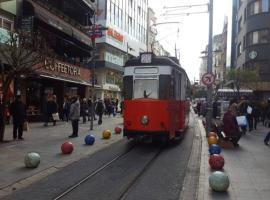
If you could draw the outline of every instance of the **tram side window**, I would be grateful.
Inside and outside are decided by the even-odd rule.
[[[127,99],[132,99],[133,83],[133,77],[131,76],[124,76],[123,80],[124,84],[123,83],[124,94],[124,98]]]
[[[181,88],[181,80],[182,82],[181,77],[182,77],[180,73],[176,73],[175,76],[175,85],[174,83],[175,91],[175,96],[176,100],[180,100],[181,98],[181,91],[182,93]]]
[[[171,89],[170,91],[171,83],[171,76],[169,75],[160,75],[159,78],[159,95],[160,99],[170,99],[171,97]]]

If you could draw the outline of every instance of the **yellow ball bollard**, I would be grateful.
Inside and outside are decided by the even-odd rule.
[[[216,144],[217,144],[218,140],[217,137],[212,136],[208,138],[208,143],[209,145]]]
[[[103,139],[109,139],[111,136],[111,131],[109,129],[105,129],[102,134],[103,135]]]

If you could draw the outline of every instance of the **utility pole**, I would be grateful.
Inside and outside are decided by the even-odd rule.
[[[213,0],[209,0],[208,10],[209,12],[209,31],[208,46],[207,65],[207,71],[208,73],[212,73],[212,58],[213,60],[212,53],[212,44],[213,26]],[[207,103],[206,107],[207,111],[206,120],[206,136],[211,131],[212,119],[212,84],[207,86]]]
[[[94,109],[95,87],[95,66],[96,62],[95,58],[96,50],[96,39],[95,35],[96,29],[96,11],[94,11],[93,18],[92,33],[93,31],[94,36],[91,37],[92,47],[92,75],[91,73],[92,81],[92,96],[91,113],[91,117],[90,130],[93,130],[94,113]],[[97,8],[98,10],[98,6],[97,4]]]
[[[175,42],[175,56],[177,59],[177,47]]]

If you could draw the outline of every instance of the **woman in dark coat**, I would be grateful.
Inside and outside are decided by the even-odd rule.
[[[228,110],[224,115],[223,120],[223,130],[226,136],[226,137],[230,139],[234,145],[235,146],[239,146],[238,143],[242,135],[240,131],[239,132],[239,127],[236,118],[236,105],[234,104],[232,104]]]
[[[16,98],[14,102],[10,104],[10,112],[13,117],[13,138],[14,140],[18,138],[19,140],[23,140],[23,136],[22,138],[23,132],[23,125],[26,120],[26,108],[25,104],[21,101],[21,96],[16,96]]]
[[[56,121],[53,117],[52,114],[57,113],[58,113],[58,106],[56,100],[56,95],[53,95],[52,97],[48,99],[46,109],[47,109],[46,112],[46,117],[44,126],[48,126],[48,123],[52,120],[54,126],[56,125]]]

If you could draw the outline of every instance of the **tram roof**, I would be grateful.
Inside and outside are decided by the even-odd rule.
[[[153,54],[152,62],[150,63],[141,63],[140,56],[135,58],[130,59],[126,62],[124,67],[131,66],[135,66],[158,65],[167,65],[172,66],[179,69],[184,71],[184,70],[181,66],[177,58],[173,57],[161,56],[156,56]]]

